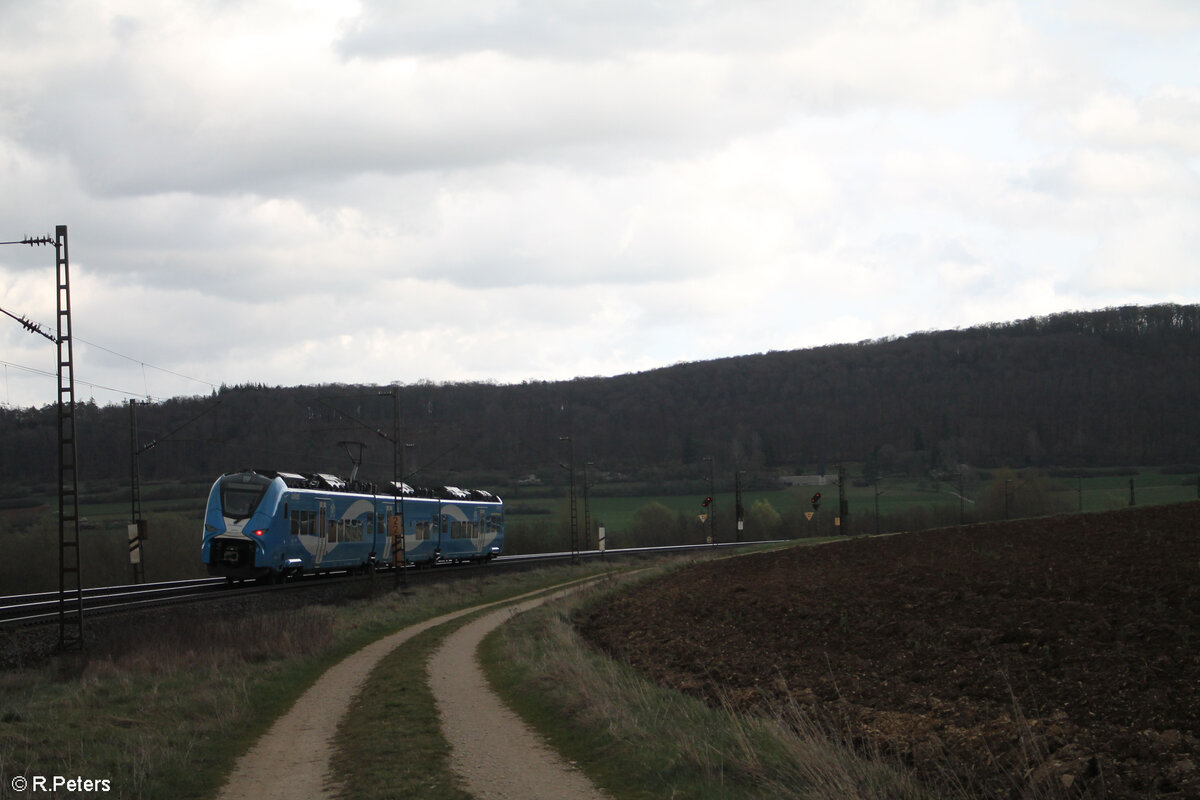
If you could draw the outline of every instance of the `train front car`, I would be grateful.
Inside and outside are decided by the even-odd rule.
[[[247,471],[223,475],[215,482],[210,492],[206,512],[201,556],[210,575],[236,579],[258,578],[270,575],[285,556],[278,552],[287,542],[286,522],[277,513],[286,485],[282,478]]]

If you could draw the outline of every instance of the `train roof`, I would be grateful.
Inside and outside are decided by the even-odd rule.
[[[257,469],[245,469],[240,472],[251,472],[271,479],[280,478],[291,488],[378,495],[384,497],[394,495],[407,497],[501,503],[501,498],[490,491],[478,489],[464,489],[452,486],[414,487],[406,483],[389,481],[382,484],[358,480],[348,481],[338,476],[326,473],[304,473]]]

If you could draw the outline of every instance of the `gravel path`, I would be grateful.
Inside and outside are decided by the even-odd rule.
[[[406,628],[363,648],[325,672],[285,715],[279,719],[239,761],[218,796],[219,800],[324,800],[333,796],[329,767],[333,739],[338,726],[371,670],[383,657],[409,639],[430,628],[492,606],[505,605],[537,593],[532,593],[452,612]],[[490,722],[479,709],[467,709],[475,726],[488,727]],[[499,611],[498,625],[513,612],[506,608]],[[513,797],[551,796],[524,792]],[[464,660],[474,664],[474,648]],[[549,598],[538,598],[529,602],[535,605]],[[571,797],[586,797],[580,793]]]
[[[477,647],[486,635],[516,614],[561,596],[571,590],[564,591],[500,609],[467,624],[449,636],[431,658],[428,669],[430,686],[441,715],[443,732],[452,746],[452,767],[465,781],[470,792],[482,800],[578,800],[606,797],[577,769],[552,750],[511,711],[491,690],[476,658]]]

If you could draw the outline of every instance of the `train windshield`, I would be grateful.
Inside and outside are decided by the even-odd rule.
[[[248,518],[252,515],[272,481],[264,476],[248,473],[241,473],[223,479],[220,492],[223,516],[237,520]]]

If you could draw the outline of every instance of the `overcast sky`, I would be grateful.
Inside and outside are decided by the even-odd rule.
[[[1190,0],[1086,0],[1051,2],[676,0],[555,0],[87,2],[0,0],[0,241],[69,230],[78,397],[102,403],[208,393],[223,383],[310,384],[481,380],[505,383],[627,373],[685,361],[815,346],[1123,304],[1200,301],[1200,4]],[[55,401],[54,345],[0,315],[1,404],[41,405]],[[55,328],[55,293],[52,247],[0,246],[0,307]]]

